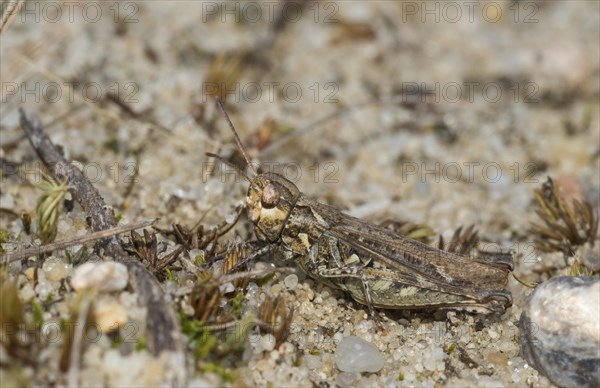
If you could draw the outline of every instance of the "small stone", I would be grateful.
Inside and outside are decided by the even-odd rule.
[[[337,332],[333,337],[333,342],[336,346],[337,345],[342,341],[344,336],[343,335],[341,332]]]
[[[436,369],[436,361],[431,358],[426,358],[423,363],[424,368],[429,371],[435,371]]]
[[[357,373],[340,372],[336,377],[336,385],[337,385],[343,388],[344,387],[353,387],[359,376]]]
[[[504,353],[492,351],[487,356],[487,360],[491,363],[495,365],[504,366],[508,365],[508,355]]]
[[[71,280],[71,285],[75,290],[79,290],[87,288],[96,288],[101,292],[111,292],[123,290],[127,286],[128,280],[128,274],[126,266],[120,263],[112,262],[91,263],[87,262],[77,268]]]
[[[226,215],[225,220],[226,223],[229,224],[233,224],[235,222],[236,218],[236,214],[231,213],[231,214]]]
[[[321,365],[321,358],[317,355],[311,355],[309,354],[304,357],[304,362],[307,368],[310,369],[316,369],[320,367]]]
[[[600,386],[600,324],[600,279],[592,277],[575,277],[561,276],[549,280],[538,286],[528,299],[519,321],[521,347],[524,358],[534,367],[549,378],[557,386],[576,386],[595,387]]]
[[[284,279],[284,283],[287,288],[291,290],[296,288],[296,287],[298,284],[298,278],[296,274],[290,274]]]
[[[236,289],[232,282],[228,282],[219,286],[219,289],[221,293],[226,294],[234,292]]]
[[[431,356],[430,356],[432,359],[437,361],[442,360],[447,356],[443,349],[438,347],[431,350]]]
[[[424,367],[422,363],[418,362],[417,361],[414,365],[414,370],[419,373],[422,373],[424,371]]]
[[[373,373],[382,369],[384,365],[384,360],[378,349],[374,346],[358,337],[354,336],[350,336],[343,339],[337,347],[335,354],[335,361],[338,369],[344,372],[369,372]]]
[[[38,284],[36,285],[34,289],[37,294],[39,299],[44,300],[45,300],[53,293],[54,289],[52,285],[49,281],[46,280],[45,276],[40,276],[38,280]],[[57,284],[59,283],[54,283]]]
[[[94,307],[94,321],[99,331],[103,333],[107,333],[117,329],[128,322],[127,310],[122,305],[113,302],[109,302]]]
[[[275,379],[275,375],[274,370],[273,368],[269,369],[268,369],[263,372],[263,377],[266,381],[271,382]]]
[[[28,267],[24,272],[25,275],[28,280],[30,281],[34,280],[35,276],[35,267]]]
[[[274,349],[275,343],[276,342],[274,336],[271,334],[266,334],[261,337],[261,346],[263,351],[270,351]]]
[[[51,256],[46,259],[42,265],[42,269],[45,273],[47,279],[52,282],[58,282],[67,277],[72,267],[71,264],[68,263],[59,258]]]
[[[19,291],[19,296],[23,303],[30,303],[34,298],[36,294],[32,283],[26,283]]]
[[[280,284],[278,283],[271,286],[271,292],[273,295],[277,295],[281,294],[282,290],[283,290],[283,286]]]
[[[416,379],[416,375],[413,373],[409,371],[404,373],[404,381],[410,382],[415,380]]]

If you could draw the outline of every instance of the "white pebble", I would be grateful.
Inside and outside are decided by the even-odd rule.
[[[335,361],[338,369],[344,372],[376,372],[382,369],[384,365],[384,359],[376,347],[360,338],[355,336],[350,336],[343,339],[335,351]]]
[[[126,266],[120,263],[112,262],[91,263],[87,262],[76,268],[75,272],[71,280],[71,285],[75,290],[79,290],[87,288],[95,288],[101,292],[108,292],[119,291],[125,288],[128,282],[128,274]]]
[[[343,333],[339,332],[337,332],[333,337],[333,342],[336,346],[337,345],[342,341],[344,336]]]
[[[236,215],[234,214],[228,214],[225,218],[226,223],[229,224],[233,224],[235,221]]]
[[[421,363],[417,362],[418,363],[414,364],[414,370],[419,373],[422,373],[424,370],[423,365]]]
[[[402,350],[398,348],[394,351],[392,356],[395,361],[398,361],[402,359],[403,355],[403,354]]]
[[[219,286],[220,291],[224,294],[227,294],[235,291],[235,287],[232,282],[228,282]]]
[[[26,283],[19,291],[19,296],[21,300],[25,303],[29,303],[33,300],[35,296],[35,292],[32,283]]]
[[[295,289],[298,284],[298,278],[296,274],[290,274],[284,279],[284,283],[287,288],[290,289]]]
[[[336,385],[340,386],[341,387],[352,387],[358,378],[360,376],[356,373],[340,372],[336,377]]]
[[[309,354],[304,357],[304,361],[307,368],[310,369],[316,369],[320,367],[321,363],[321,359],[320,357],[316,355],[311,355]]]
[[[67,277],[69,273],[72,266],[66,262],[59,258],[51,256],[46,259],[43,264],[42,268],[45,273],[47,279],[52,282],[57,282]]]
[[[42,300],[46,300],[51,293],[52,295],[52,293],[54,289],[50,283],[44,279],[44,281],[39,281],[37,285],[35,287],[35,291],[37,294],[39,299]]]
[[[275,339],[273,335],[271,334],[267,334],[261,337],[261,346],[263,351],[270,351],[274,349],[275,343]]]
[[[443,349],[438,347],[431,350],[431,358],[434,360],[443,360],[446,356],[446,354]]]
[[[518,371],[514,371],[512,374],[511,378],[513,383],[519,383],[521,379],[520,373]]]
[[[424,368],[429,371],[435,371],[436,369],[436,361],[430,357],[428,358],[426,358],[423,363]]]
[[[96,323],[98,330],[102,333],[107,333],[117,329],[128,322],[128,317],[126,309],[118,303],[111,302],[109,303],[103,303],[94,307],[94,322]]]

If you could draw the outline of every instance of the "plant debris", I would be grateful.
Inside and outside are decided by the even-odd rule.
[[[565,258],[571,256],[577,247],[587,243],[593,248],[597,237],[598,225],[598,215],[587,200],[572,199],[569,203],[565,198],[561,191],[560,187],[556,187],[553,180],[549,176],[543,186],[535,190],[536,213],[543,223],[532,222],[532,231],[534,235],[536,247],[543,252],[551,252],[555,251],[562,252]]]

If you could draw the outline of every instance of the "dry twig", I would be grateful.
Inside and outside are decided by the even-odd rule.
[[[131,259],[121,245],[116,237],[113,236],[99,242],[98,247],[107,260],[114,259],[124,263],[128,269],[132,286],[139,296],[141,305],[147,306],[148,311],[147,320],[147,332],[149,348],[153,354],[157,356],[164,351],[172,352],[170,363],[173,369],[171,385],[184,385],[186,381],[185,360],[178,322],[172,309],[164,300],[162,288],[156,279],[139,261]],[[30,120],[20,108],[20,123],[37,155],[41,159],[55,179],[66,181],[73,198],[82,206],[91,229],[95,232],[115,227],[116,223],[113,209],[108,206],[95,188],[80,171],[67,162],[45,133],[38,118],[34,115]]]
[[[61,250],[75,245],[82,244],[103,239],[133,230],[153,225],[157,221],[155,219],[148,220],[116,227],[92,233],[88,235],[64,240],[42,246],[29,248],[18,252],[15,252],[4,255],[0,258],[0,266],[8,263],[35,255],[39,255],[52,252],[57,250]]]

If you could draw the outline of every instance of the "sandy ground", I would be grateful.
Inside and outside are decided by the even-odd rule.
[[[158,216],[160,228],[175,222],[192,226],[211,208],[203,222],[209,226],[226,218],[244,197],[247,184],[221,172],[208,176],[214,163],[204,154],[209,151],[231,156],[235,148],[231,134],[212,103],[210,94],[225,93],[231,117],[255,161],[269,162],[308,195],[375,223],[390,219],[424,222],[448,238],[457,226],[475,224],[484,242],[516,253],[516,273],[528,281],[540,281],[550,276],[538,270],[560,264],[563,258],[537,252],[531,242],[529,223],[536,218],[532,209],[533,192],[549,175],[575,181],[597,210],[600,197],[599,37],[600,4],[594,1],[404,2],[400,1],[289,3],[123,1],[114,3],[86,2],[67,4],[29,2],[1,37],[1,135],[3,171],[0,206],[3,210],[1,228],[11,233],[11,241],[32,242],[19,219],[10,214],[34,213],[40,176],[36,157],[18,125],[18,107],[40,116],[54,142],[63,146],[66,157],[77,162],[125,223]],[[519,356],[518,320],[527,289],[509,278],[515,305],[499,318],[465,314],[394,314],[384,323],[388,333],[384,336],[362,310],[345,295],[300,276],[299,285],[285,283],[285,274],[260,287],[253,283],[245,299],[248,310],[267,295],[284,295],[295,308],[294,333],[278,348],[268,335],[247,345],[244,351],[221,362],[235,373],[234,384],[273,386],[326,383],[365,386],[546,386],[551,384]],[[85,347],[80,378],[82,385],[151,385],[163,381],[162,363],[143,350],[119,350],[107,335]],[[336,341],[352,333],[376,345],[387,361],[379,373],[341,374],[332,360]],[[23,365],[3,354],[2,381],[31,384],[66,384],[56,362],[61,343],[45,344],[35,365]],[[26,304],[65,292],[62,284],[72,271],[70,267],[57,281],[26,278],[25,267],[11,266],[11,276],[19,276],[20,295]],[[85,219],[78,205],[71,212],[61,211],[57,240],[86,233]],[[189,385],[224,384],[223,374],[204,372],[189,350],[186,356]],[[144,306],[137,306],[131,293],[109,296],[129,309],[129,321],[143,320]],[[66,300],[43,311],[46,322],[69,318]],[[240,239],[251,238],[249,223],[244,217],[236,227]],[[174,301],[178,285],[166,281],[163,288]],[[461,351],[439,353],[454,342]],[[274,27],[282,9],[283,23]],[[150,364],[154,373],[142,372]],[[19,162],[21,168],[5,167]]]

